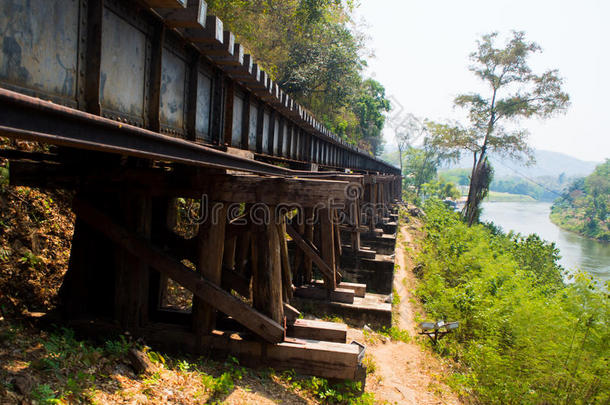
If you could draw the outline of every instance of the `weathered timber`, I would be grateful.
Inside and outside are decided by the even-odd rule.
[[[354,300],[355,293],[353,289],[341,288],[335,288],[334,290],[330,290],[313,285],[307,285],[295,288],[294,296],[319,300],[325,300],[343,303],[352,304]]]
[[[241,233],[237,235],[236,247],[235,264],[235,271],[240,274],[246,276],[248,275],[249,254],[251,231],[247,231]]]
[[[282,292],[281,259],[280,246],[276,225],[275,207],[271,207],[269,215],[266,219],[264,224],[256,226],[257,230],[254,234],[255,246],[252,250],[253,256],[252,261],[253,267],[252,290],[253,304],[255,308],[279,323],[284,323],[284,318]]]
[[[304,222],[304,240],[310,242],[308,243],[313,243],[314,231],[313,220],[314,216],[313,209],[305,207],[304,211],[305,215]],[[313,278],[313,262],[310,257],[306,256],[304,259],[304,268],[303,270],[305,283],[309,283]]]
[[[205,28],[205,23],[207,15],[207,5],[205,1],[201,0],[188,0],[187,8],[165,8],[163,7],[155,8],[154,11],[163,18],[165,24],[171,28]]]
[[[301,314],[297,309],[290,305],[286,303],[284,303],[284,311],[287,323],[288,324],[292,324],[298,319]]]
[[[205,223],[199,226],[199,232],[197,236],[198,242],[198,260],[196,265],[199,273],[205,279],[217,286],[221,286],[223,252],[225,236],[226,212],[227,208],[225,204],[222,204],[214,206],[219,208],[217,215],[211,215]],[[215,326],[215,315],[214,306],[206,303],[196,296],[193,300],[193,325],[195,333],[200,337],[211,333]]]
[[[116,243],[138,257],[152,267],[162,272],[203,300],[217,309],[231,316],[247,328],[269,342],[277,343],[282,341],[284,337],[284,329],[279,323],[267,317],[197,274],[182,264],[157,249],[148,242],[118,225],[108,216],[81,200],[74,200],[74,210],[78,217]]]
[[[292,341],[273,344],[245,339],[237,333],[229,334],[220,331],[216,331],[211,335],[204,338],[205,352],[219,359],[224,359],[229,354],[239,359],[241,365],[252,367],[272,367],[279,370],[292,370],[305,375],[316,375],[324,378],[345,379],[357,379],[362,378],[362,369],[359,358],[362,349],[354,344],[339,343],[305,339],[292,339]],[[196,343],[195,335],[186,329],[177,325],[156,323],[149,326],[140,328],[133,332],[141,336],[153,347],[168,351],[202,353]],[[93,323],[88,320],[76,320],[69,323],[71,327],[88,334],[92,337],[107,336],[111,334],[119,334],[123,331],[111,323],[97,322]]]
[[[305,255],[317,265],[321,273],[326,277],[330,279],[334,279],[334,272],[328,265],[320,256],[316,248],[312,244],[301,237],[291,225],[287,223],[286,226],[286,231],[295,242],[300,249],[305,253]]]
[[[157,8],[182,8],[186,7],[187,0],[141,0],[150,7]]]
[[[347,325],[341,323],[321,321],[317,320],[297,319],[294,323],[287,328],[287,335],[291,337],[341,343],[345,343],[347,336]]]
[[[232,203],[262,203],[270,205],[299,205],[305,207],[313,207],[329,200],[340,201],[344,199],[344,189],[347,183],[343,182],[304,178],[268,177],[244,175],[216,174],[210,177],[209,170],[203,171],[190,169],[167,171],[162,169],[128,168],[119,167],[111,169],[102,167],[49,163],[43,163],[19,160],[12,160],[10,173],[12,184],[17,185],[46,188],[64,188],[69,189],[89,187],[93,190],[117,191],[124,190],[135,190],[152,195],[176,196],[198,198],[205,194],[209,200]],[[238,227],[246,227],[242,225],[234,225]]]
[[[122,327],[128,329],[144,324],[148,321],[149,289],[149,267],[141,258],[119,245],[115,252],[116,257],[114,295],[114,317]],[[123,194],[119,196],[121,212],[126,229],[130,229],[134,233],[145,239],[149,239],[151,231],[151,199],[135,194]]]
[[[323,272],[326,287],[328,290],[332,290],[336,288],[336,265],[335,248],[332,211],[328,208],[324,208],[319,211],[320,246],[321,256],[330,271],[330,275]]]
[[[238,293],[246,298],[250,298],[250,279],[242,275],[231,269],[224,267],[222,277],[222,286],[226,291],[234,290]]]
[[[284,216],[282,216],[276,225],[279,239],[280,247],[281,259],[282,273],[283,295],[284,300],[287,302],[291,299],[293,294],[292,285],[292,275],[286,237],[286,221]]]
[[[338,288],[351,290],[354,291],[354,295],[357,297],[364,297],[366,292],[366,284],[346,282],[347,281],[341,281],[337,286]],[[313,284],[319,287],[323,287],[325,281],[321,280],[314,280]]]

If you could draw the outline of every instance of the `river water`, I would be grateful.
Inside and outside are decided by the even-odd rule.
[[[550,221],[549,216],[551,204],[543,202],[485,202],[483,206],[483,212],[481,217],[482,221],[492,221],[506,232],[510,230],[526,235],[536,233],[542,238],[548,241],[555,242],[561,256],[560,264],[569,271],[582,270],[596,276],[602,280],[610,280],[610,243],[595,241],[561,229]]]

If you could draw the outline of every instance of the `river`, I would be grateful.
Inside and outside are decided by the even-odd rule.
[[[539,202],[485,202],[483,206],[483,212],[481,217],[482,221],[492,221],[506,232],[510,230],[524,234],[536,233],[545,240],[555,242],[561,256],[560,263],[566,269],[572,271],[579,269],[596,276],[602,280],[610,280],[610,243],[598,242],[561,229],[550,221],[549,216],[551,203]]]

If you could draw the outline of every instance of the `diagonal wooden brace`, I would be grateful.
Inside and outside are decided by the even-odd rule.
[[[294,228],[290,223],[286,223],[286,230],[290,237],[294,240],[297,245],[318,267],[324,276],[332,281],[335,278],[332,270],[328,265],[320,256],[316,248],[306,241],[302,237]]]
[[[73,208],[76,215],[89,225],[152,267],[165,274],[208,304],[230,316],[245,327],[270,343],[278,343],[284,341],[284,328],[278,323],[267,317],[224,290],[200,276],[173,258],[167,255],[142,238],[115,223],[112,218],[95,208],[88,203],[79,199],[75,199]]]

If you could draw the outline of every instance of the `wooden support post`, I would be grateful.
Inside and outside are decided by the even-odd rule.
[[[278,219],[277,227],[277,231],[279,239],[280,247],[282,271],[283,298],[287,303],[292,297],[293,292],[292,289],[292,274],[290,264],[290,259],[288,254],[288,250],[286,236],[286,225],[285,218],[282,214],[282,217]]]
[[[199,259],[197,265],[198,273],[210,282],[217,286],[221,286],[223,252],[225,236],[226,212],[227,208],[226,204],[220,203],[213,203],[210,217],[206,223],[200,225],[198,236],[198,243]],[[216,315],[212,306],[195,297],[193,303],[193,327],[196,335],[200,338],[211,333],[214,328]],[[220,207],[216,216],[213,211],[216,207]]]
[[[235,270],[240,274],[249,278],[252,275],[247,272],[247,266],[249,262],[249,255],[250,245],[251,231],[246,231],[241,233],[237,236],[236,249],[236,257]]]
[[[149,268],[147,264],[121,246],[116,246],[117,258],[115,277],[115,296],[114,317],[124,329],[137,328],[145,324],[148,320],[149,290]],[[126,193],[120,196],[120,207],[126,228],[145,239],[150,239],[152,210],[150,197]]]
[[[305,255],[301,249],[295,249],[294,255],[293,278],[293,284],[296,286],[300,286],[305,283],[304,270],[304,265]],[[300,234],[298,235],[304,236],[305,229],[304,218],[304,213],[302,208],[290,224],[296,226],[296,231]]]
[[[253,275],[252,286],[253,304],[255,308],[275,321],[281,324],[284,322],[284,315],[282,295],[281,255],[279,238],[276,224],[275,207],[270,205],[268,221],[265,224],[256,226],[255,236],[256,248],[253,248]]]
[[[360,212],[359,201],[356,197],[350,204],[350,215],[353,228],[351,232],[351,246],[354,253],[358,252],[361,248],[360,237]]]
[[[320,238],[320,249],[322,258],[330,269],[331,275],[324,275],[326,287],[330,291],[336,289],[336,262],[334,244],[334,239],[333,220],[331,211],[327,208],[319,210]]]
[[[202,277],[173,258],[168,256],[143,238],[115,223],[112,218],[82,200],[75,200],[74,209],[76,215],[81,217],[87,224],[103,234],[109,239],[123,247],[129,252],[147,264],[166,274],[176,282],[192,292],[197,297],[206,303],[234,318],[238,322],[270,343],[277,343],[283,341],[284,335],[284,329],[279,323],[262,314],[220,288],[217,284],[213,283]],[[198,349],[201,350],[202,339],[198,337]],[[203,336],[203,342],[207,339]]]
[[[237,241],[237,235],[232,235],[230,236],[226,235],[223,253],[223,267],[233,270],[235,269],[235,261]]]
[[[311,242],[313,242],[314,233],[313,216],[314,216],[312,208],[305,208],[304,229],[304,240]],[[306,256],[304,259],[304,283],[310,283],[313,278],[313,274],[312,259]],[[311,140],[311,137],[308,138]]]
[[[176,218],[177,211],[174,198],[158,197],[152,199],[152,210],[151,239],[152,243],[159,246],[163,246],[171,241],[171,245],[174,242],[183,242],[171,231],[174,227],[177,219]],[[151,269],[150,274],[149,310],[153,312],[161,308],[165,300],[165,296],[168,279],[167,275]],[[183,243],[186,244],[186,239]]]

